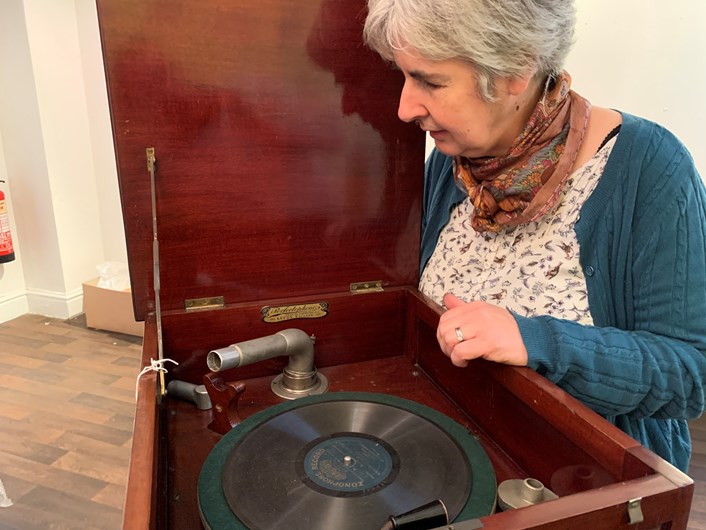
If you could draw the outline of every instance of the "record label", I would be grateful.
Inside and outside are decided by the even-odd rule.
[[[305,456],[301,458],[304,483],[316,491],[333,496],[343,496],[366,495],[380,489],[394,480],[399,470],[399,457],[393,448],[377,437],[361,433],[338,433],[328,437],[316,440],[304,449]]]

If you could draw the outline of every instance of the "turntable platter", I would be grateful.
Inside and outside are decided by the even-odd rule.
[[[495,479],[491,464],[476,439],[458,424],[442,414],[413,402],[386,395],[362,393],[334,393],[304,398],[275,406],[249,418],[223,437],[208,457],[199,480],[199,501],[203,523],[209,529],[238,528],[261,529],[379,529],[391,514],[399,514],[436,499],[441,499],[448,509],[450,519],[466,519],[492,513],[495,501]]]

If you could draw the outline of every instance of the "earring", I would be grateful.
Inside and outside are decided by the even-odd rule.
[[[543,93],[541,98],[539,104],[544,114],[545,112],[545,115],[547,111],[546,106],[546,100],[550,85],[552,81],[553,80],[552,75],[549,75],[546,80]]]

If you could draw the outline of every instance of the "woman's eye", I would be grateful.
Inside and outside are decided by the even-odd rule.
[[[442,86],[425,80],[420,80],[421,85],[425,88],[430,90],[434,90],[439,88]]]

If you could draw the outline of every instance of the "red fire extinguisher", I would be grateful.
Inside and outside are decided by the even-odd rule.
[[[0,263],[6,263],[14,260],[15,258],[9,220],[4,192],[0,189]],[[0,182],[5,183],[1,179]]]

